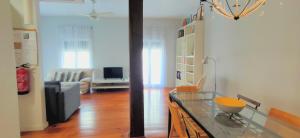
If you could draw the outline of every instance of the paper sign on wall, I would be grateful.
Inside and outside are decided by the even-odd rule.
[[[28,63],[32,65],[37,65],[38,63],[38,53],[37,42],[37,38],[36,31],[17,30],[14,30],[14,44],[15,54],[16,64],[17,66]]]

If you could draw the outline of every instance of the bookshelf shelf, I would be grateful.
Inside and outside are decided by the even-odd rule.
[[[176,74],[177,72],[176,86],[187,85],[192,85],[196,82],[202,77],[203,69],[202,60],[204,56],[203,55],[204,48],[203,39],[203,21],[196,21],[186,26],[182,27],[178,29],[178,36],[176,44]]]

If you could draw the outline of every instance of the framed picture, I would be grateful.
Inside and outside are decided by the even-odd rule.
[[[177,71],[177,79],[181,80],[181,72],[179,71]]]

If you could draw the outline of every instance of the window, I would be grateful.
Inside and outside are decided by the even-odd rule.
[[[60,28],[62,32],[62,37],[61,35],[62,41],[62,49],[63,47],[62,54],[62,68],[91,68],[91,56],[92,50],[91,52],[92,44],[92,34],[93,28],[89,26],[79,25],[67,25],[69,26],[64,26]]]
[[[90,56],[91,58],[89,47],[90,47],[88,41],[87,41],[81,40],[83,41],[76,42],[82,45],[78,46],[74,46],[74,42],[70,41],[65,41],[64,44],[63,61],[63,68],[90,68],[91,66],[91,61]]]

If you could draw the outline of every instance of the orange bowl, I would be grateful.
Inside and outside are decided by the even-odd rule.
[[[216,103],[220,110],[221,110],[228,113],[237,113],[241,111],[246,105],[245,101],[236,99],[237,98],[223,97],[218,97],[214,99],[215,104]]]

